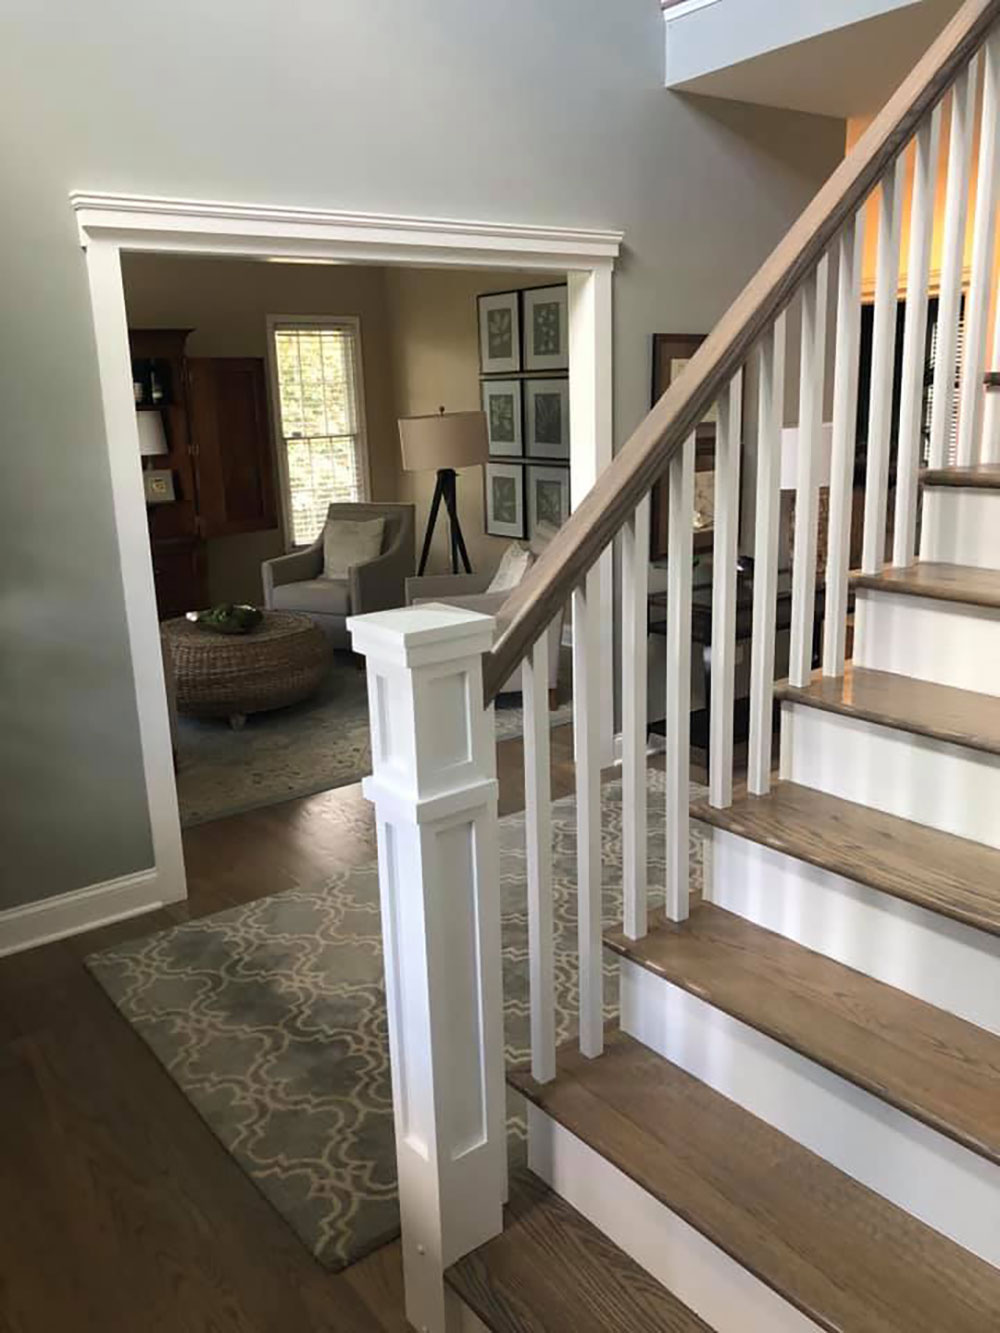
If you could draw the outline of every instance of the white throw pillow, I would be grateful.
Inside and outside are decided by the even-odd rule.
[[[365,563],[375,558],[381,553],[385,525],[385,517],[362,521],[356,520],[328,519],[324,527],[323,540],[324,564],[323,577],[330,579],[345,579],[352,566]]]
[[[529,547],[521,543],[513,542],[506,548],[499,565],[488,587],[487,592],[508,592],[518,586],[533,563],[534,557]]]

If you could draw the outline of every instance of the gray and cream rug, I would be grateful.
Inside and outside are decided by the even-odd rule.
[[[249,716],[243,729],[233,732],[224,719],[178,718],[177,787],[182,825],[188,827],[251,809],[357,782],[371,770],[370,743],[365,672],[346,654],[338,654],[320,692],[295,706]],[[500,697],[495,710],[497,736],[500,741],[523,734],[523,713],[519,694]],[[549,714],[552,727],[572,721],[572,707],[568,701]]]
[[[324,1266],[336,1271],[398,1234],[394,1146],[376,867],[341,872],[323,891],[291,890],[94,955],[87,964],[118,1008],[148,1044],[229,1152]],[[524,817],[515,814],[500,823],[502,928],[506,1060],[518,1064],[529,1057],[528,963]],[[575,1031],[576,989],[575,808],[571,797],[553,803],[553,826],[557,1035],[562,1041]],[[603,788],[604,919],[607,927],[621,922],[621,786],[616,780]],[[649,769],[649,883],[662,884],[665,870],[664,777]],[[616,970],[609,957],[605,968],[606,1014],[613,1017],[617,1005]],[[692,832],[692,890],[701,891],[702,841]],[[524,1136],[513,1106],[511,1134]]]

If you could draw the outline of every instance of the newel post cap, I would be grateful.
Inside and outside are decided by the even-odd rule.
[[[346,625],[351,634],[353,650],[370,658],[408,668],[486,652],[493,644],[495,617],[470,610],[441,603],[427,603],[416,606],[396,608],[348,618]]]

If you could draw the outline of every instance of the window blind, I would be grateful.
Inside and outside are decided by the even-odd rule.
[[[320,534],[330,502],[364,500],[365,472],[359,410],[359,349],[356,325],[315,325],[275,325],[274,348],[292,538],[294,545],[308,545]]]

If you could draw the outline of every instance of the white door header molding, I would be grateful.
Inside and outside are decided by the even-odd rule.
[[[290,257],[413,264],[423,259],[436,264],[501,267],[591,269],[614,266],[623,238],[622,232],[396,216],[75,191],[70,194],[83,247],[100,238],[127,249],[242,255],[248,257]]]

